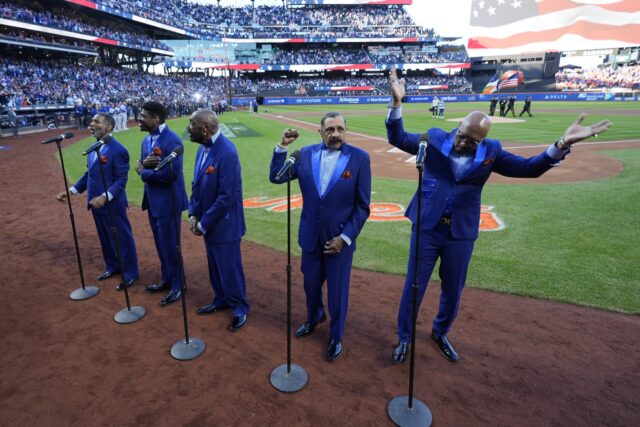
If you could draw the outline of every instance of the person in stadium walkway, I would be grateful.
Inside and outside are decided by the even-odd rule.
[[[497,96],[493,96],[490,102],[490,107],[489,114],[490,116],[494,116],[498,100]]]
[[[192,115],[187,130],[192,141],[200,145],[196,155],[189,210],[189,228],[194,235],[203,236],[208,259],[209,275],[214,294],[212,303],[198,309],[197,313],[202,315],[214,313],[231,307],[233,313],[233,318],[229,328],[233,333],[243,327],[246,322],[249,308],[246,298],[245,278],[243,270],[240,245],[246,230],[243,205],[241,167],[236,146],[220,132],[218,117],[212,110],[200,110]]]
[[[517,95],[513,94],[509,97],[507,108],[505,111],[504,116],[506,116],[511,110],[512,116],[513,117],[515,117],[515,112],[514,108],[515,106],[516,96]]]
[[[530,118],[531,117],[532,117],[531,111],[530,111],[532,99],[531,100],[531,96],[527,96],[524,102],[523,110],[520,112],[519,117],[521,117],[526,111]]]
[[[479,110],[468,114],[455,129],[448,131],[433,127],[427,131],[429,142],[426,153],[421,206],[421,230],[414,229],[417,219],[416,194],[408,207],[405,215],[413,224],[407,273],[398,313],[398,343],[392,354],[393,361],[399,363],[405,360],[410,342],[412,322],[412,286],[414,279],[414,257],[416,233],[420,232],[420,246],[418,276],[419,293],[417,303],[419,308],[436,262],[440,258],[441,295],[438,314],[433,322],[431,335],[444,357],[453,362],[459,359],[447,335],[457,314],[475,241],[478,236],[482,188],[492,172],[511,177],[538,177],[564,159],[573,144],[606,131],[612,125],[607,119],[590,126],[581,125],[587,114],[581,114],[576,122],[569,126],[561,137],[540,154],[530,158],[521,157],[503,150],[498,140],[488,138],[491,122],[489,116]],[[402,116],[402,98],[405,94],[404,80],[398,80],[396,72],[392,69],[390,79],[393,100],[388,112],[386,124],[389,143],[411,154],[417,154],[419,146],[419,134],[404,131]]]
[[[507,101],[506,97],[501,97],[499,101],[500,113],[500,117],[504,117],[505,115],[506,106],[508,101]]]
[[[141,156],[135,169],[144,183],[144,191],[141,209],[148,210],[149,220],[161,266],[162,277],[160,282],[146,287],[149,292],[169,291],[159,304],[164,306],[179,300],[182,295],[177,246],[180,242],[180,226],[177,235],[174,220],[180,222],[181,212],[187,209],[188,202],[183,175],[183,156],[178,156],[172,163],[172,168],[167,166],[158,171],[154,170],[162,160],[178,148],[183,149],[183,144],[179,136],[169,129],[165,122],[167,115],[165,107],[157,101],[149,101],[143,104],[138,121],[141,130],[150,133],[143,140],[141,146]],[[173,192],[177,200],[173,201]]]
[[[299,229],[298,242],[302,250],[302,266],[307,308],[307,320],[296,330],[296,336],[300,338],[312,334],[317,325],[326,319],[322,296],[322,285],[327,280],[328,308],[331,318],[330,339],[326,354],[327,361],[335,361],[342,353],[342,340],[345,330],[352,259],[356,246],[356,239],[370,213],[371,174],[370,161],[368,153],[347,143],[346,138],[347,126],[343,116],[335,112],[329,112],[321,119],[319,132],[322,138],[321,143],[300,148],[300,158],[291,169],[292,177],[298,179],[303,198],[303,204]],[[270,181],[279,184],[287,182],[287,173],[277,180],[277,173],[283,166],[288,148],[299,136],[298,130],[286,129],[274,151],[270,167]]]
[[[109,202],[112,216],[117,232],[118,243],[122,257],[123,279],[117,286],[117,290],[132,286],[139,277],[137,254],[131,226],[127,216],[128,203],[125,189],[130,167],[128,150],[111,135],[115,125],[114,117],[106,113],[98,113],[93,118],[90,124],[90,131],[97,141],[101,139],[105,142],[97,154],[95,151],[88,155],[88,167],[86,172],[73,186],[69,188],[69,192],[74,195],[87,191],[87,208],[91,210],[96,226],[105,264],[105,271],[98,276],[97,280],[104,280],[120,272],[121,267],[119,262],[111,228],[107,198]],[[63,191],[56,196],[59,201],[66,201],[67,193]],[[100,163],[105,176],[106,190],[103,184]]]

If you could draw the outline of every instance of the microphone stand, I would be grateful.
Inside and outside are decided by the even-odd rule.
[[[111,232],[113,237],[116,251],[116,255],[118,259],[120,271],[121,282],[124,283],[124,265],[121,253],[117,232],[117,228],[115,224],[111,207],[111,202],[108,197],[106,180],[103,166],[100,157],[99,148],[96,149],[96,161],[99,165],[100,173],[105,195],[107,199],[106,204],[107,206]],[[131,307],[127,286],[123,286],[126,303],[127,307],[116,313],[114,319],[117,323],[124,324],[132,323],[142,318],[145,314],[145,309],[140,306]]]
[[[61,147],[62,140],[56,141],[60,159],[64,182],[68,205],[70,219],[75,247],[77,260],[81,283],[81,287],[75,290],[69,294],[69,298],[77,301],[91,298],[98,294],[101,289],[96,286],[90,285],[86,287],[85,283],[82,264],[79,247],[73,211],[71,203],[71,198],[69,192],[65,167]]]
[[[410,358],[409,389],[408,396],[398,396],[389,401],[387,409],[388,414],[392,421],[400,426],[430,426],[432,422],[432,414],[428,407],[421,401],[413,398],[413,391],[414,379],[416,331],[417,318],[418,278],[420,232],[421,218],[421,209],[423,174],[424,164],[417,164],[418,174],[417,206],[416,239],[414,257],[414,275],[412,287],[412,324],[410,350]]]
[[[292,168],[289,168],[287,178],[287,264],[286,268],[287,282],[287,363],[279,366],[273,369],[270,376],[271,385],[275,388],[280,391],[289,393],[298,391],[304,387],[308,381],[308,374],[301,366],[291,363],[291,190]]]
[[[189,334],[186,304],[186,281],[182,256],[181,252],[180,233],[180,226],[179,215],[175,214],[177,206],[176,199],[176,191],[174,187],[173,182],[175,176],[172,162],[169,163],[170,171],[170,184],[172,195],[172,206],[174,214],[174,224],[176,236],[176,243],[177,261],[180,274],[182,296],[181,297],[184,327],[185,339],[177,341],[171,348],[170,352],[172,357],[177,360],[191,360],[197,358],[205,349],[205,344],[202,340],[195,338],[190,338]]]

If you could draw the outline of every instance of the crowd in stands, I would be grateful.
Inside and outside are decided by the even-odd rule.
[[[556,73],[556,89],[566,91],[576,91],[615,88],[640,89],[640,65],[634,65],[632,66],[585,68],[565,69]]]
[[[147,18],[159,22],[178,27],[207,38],[215,38],[224,37],[245,39],[250,38],[275,38],[312,37],[324,39],[339,37],[411,37],[420,36],[435,37],[433,31],[418,28],[403,8],[399,6],[311,6],[300,7],[266,6],[220,7],[214,4],[205,5],[187,1],[156,0],[95,0],[99,4],[108,6],[116,10]]]
[[[388,78],[383,76],[356,76],[341,78],[307,77],[286,78],[233,79],[231,84],[235,95],[246,95],[284,89],[297,90],[301,87],[305,88],[304,93],[311,95],[321,92],[329,92],[328,87],[357,87],[372,86],[379,89],[378,93],[388,93]],[[434,76],[418,76],[406,78],[407,94],[413,95],[423,93],[433,93],[433,91],[420,89],[419,86],[438,85],[448,85],[449,89],[445,91],[468,92],[471,86],[469,82],[465,77],[456,75],[448,76]]]
[[[204,77],[161,76],[122,68],[115,68],[98,65],[73,65],[55,61],[40,61],[36,60],[24,61],[0,59],[0,98],[4,107],[21,107],[55,105],[74,105],[81,101],[84,105],[112,105],[123,102],[133,102],[137,99],[155,99],[168,104],[212,103],[224,97],[224,82],[222,78]]]
[[[123,24],[118,25],[122,28],[108,27],[103,25],[84,14],[78,13],[71,9],[64,9],[44,10],[37,2],[21,3],[21,1],[12,1],[0,0],[0,14],[2,18],[48,27],[110,39],[138,46],[171,50],[166,44],[159,42],[144,34],[137,32]]]
[[[447,53],[443,56],[436,52],[430,53],[414,49],[403,51],[401,47],[396,47],[389,49],[372,48],[368,49],[364,48],[359,49],[315,47],[292,50],[278,49],[267,51],[251,51],[251,54],[240,55],[236,57],[238,63],[257,63],[270,65],[287,64],[366,64],[370,63],[379,64],[414,63],[435,63],[464,62],[468,60],[465,53],[456,58],[452,58],[452,52]]]
[[[9,30],[4,32],[0,33],[0,40],[5,39],[15,41],[34,42],[40,44],[49,45],[61,48],[68,47],[79,48],[88,51],[94,51],[93,44],[77,39],[71,39],[53,35],[19,30]]]

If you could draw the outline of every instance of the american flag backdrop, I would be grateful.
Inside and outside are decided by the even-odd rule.
[[[470,56],[500,55],[527,52],[559,51],[638,46],[640,42],[640,0],[472,0],[471,5],[468,50]]]

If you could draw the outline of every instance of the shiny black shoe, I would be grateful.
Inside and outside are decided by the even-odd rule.
[[[326,358],[327,356],[327,361],[332,362],[336,360],[341,356],[342,352],[342,340],[338,339],[331,339],[327,349]]]
[[[181,298],[182,294],[183,293],[179,290],[172,290],[161,300],[160,305],[161,306],[165,306],[173,303],[177,301]]]
[[[97,280],[100,281],[106,280],[114,275],[120,273],[118,272],[105,271],[98,276],[97,275]]]
[[[393,362],[397,364],[402,363],[404,363],[406,360],[409,347],[409,343],[404,342],[400,342],[396,347],[393,352],[392,357]]]
[[[235,332],[241,329],[245,324],[247,320],[247,315],[242,315],[238,316],[234,316],[232,321],[230,325],[229,324],[229,329],[231,332]]]
[[[324,322],[326,319],[326,314],[323,314],[317,323],[312,324],[308,322],[305,322],[297,329],[295,334],[297,338],[300,338],[312,334],[316,326],[320,323]]]
[[[136,279],[128,279],[130,280],[123,281],[118,284],[117,283],[116,289],[117,291],[121,291],[125,289],[126,288],[131,288],[135,282]]]
[[[446,335],[439,337],[432,330],[431,338],[437,343],[441,353],[447,359],[452,362],[457,362],[459,359],[459,357],[446,336]]]
[[[170,289],[170,285],[167,283],[162,281],[156,284],[153,284],[146,286],[146,290],[152,293],[155,293],[165,291]]]
[[[197,314],[202,315],[212,314],[226,309],[230,307],[226,306],[228,305],[218,304],[213,303],[202,307],[197,310]]]

